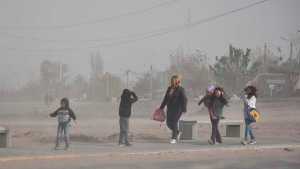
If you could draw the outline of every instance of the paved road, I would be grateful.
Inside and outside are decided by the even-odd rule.
[[[291,168],[300,169],[300,144],[284,144],[262,145],[244,147],[235,145],[225,145],[210,147],[212,146],[197,146],[189,144],[174,145],[164,144],[153,144],[139,143],[129,148],[120,148],[114,145],[90,145],[90,146],[78,144],[74,145],[70,151],[55,151],[47,148],[31,149],[0,149],[0,169],[65,169],[69,168],[76,169],[120,169],[158,169],[162,168],[166,169],[171,168],[173,169],[224,168],[232,169],[237,168],[244,168],[248,169],[263,168],[277,169]],[[289,149],[284,150],[285,147]]]

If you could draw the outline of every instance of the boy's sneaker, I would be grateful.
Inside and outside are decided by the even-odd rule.
[[[64,149],[64,150],[68,150],[69,149],[69,145],[66,145]]]
[[[256,140],[252,140],[248,143],[251,145],[253,145],[257,143]]]
[[[176,139],[171,139],[170,144],[176,144],[176,142],[177,144]]]

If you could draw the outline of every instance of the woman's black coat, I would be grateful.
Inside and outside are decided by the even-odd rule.
[[[187,99],[184,88],[180,86],[176,87],[171,95],[169,94],[172,88],[170,87],[168,87],[168,88],[165,95],[160,107],[160,109],[164,109],[165,106],[167,106],[167,120],[172,121],[178,121],[182,113],[187,111]]]

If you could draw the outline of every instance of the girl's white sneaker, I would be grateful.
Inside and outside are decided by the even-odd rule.
[[[170,144],[176,144],[177,143],[176,139],[171,139]]]
[[[253,145],[257,143],[256,140],[252,140],[248,143],[251,145]]]

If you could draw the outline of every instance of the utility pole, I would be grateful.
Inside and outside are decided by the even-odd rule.
[[[63,78],[63,73],[62,68],[63,66],[61,62],[59,62],[59,81],[62,82]]]
[[[266,73],[267,69],[267,65],[266,61],[267,55],[267,43],[265,43],[264,48],[263,62],[263,72]]]
[[[151,93],[150,97],[151,95],[151,100],[153,100],[153,67],[151,64],[150,69],[150,95]]]
[[[110,76],[108,72],[105,73],[106,85],[106,99],[109,100],[110,100]]]
[[[298,51],[297,57],[298,65],[300,65],[300,48]]]
[[[290,43],[290,52],[289,61],[292,61],[293,55],[293,44],[291,40]]]
[[[289,42],[290,48],[290,53],[288,61],[291,62],[293,57],[293,41],[290,39],[283,37],[279,37],[283,40]]]
[[[190,44],[190,37],[191,21],[191,10],[192,9],[188,8],[187,13],[186,24],[185,22],[186,28],[186,51],[187,49],[186,53],[189,54],[190,54],[191,50],[190,47],[191,49]]]
[[[130,69],[126,70],[125,74],[126,72],[126,87],[128,90],[129,86],[129,78],[130,70],[128,70]]]

